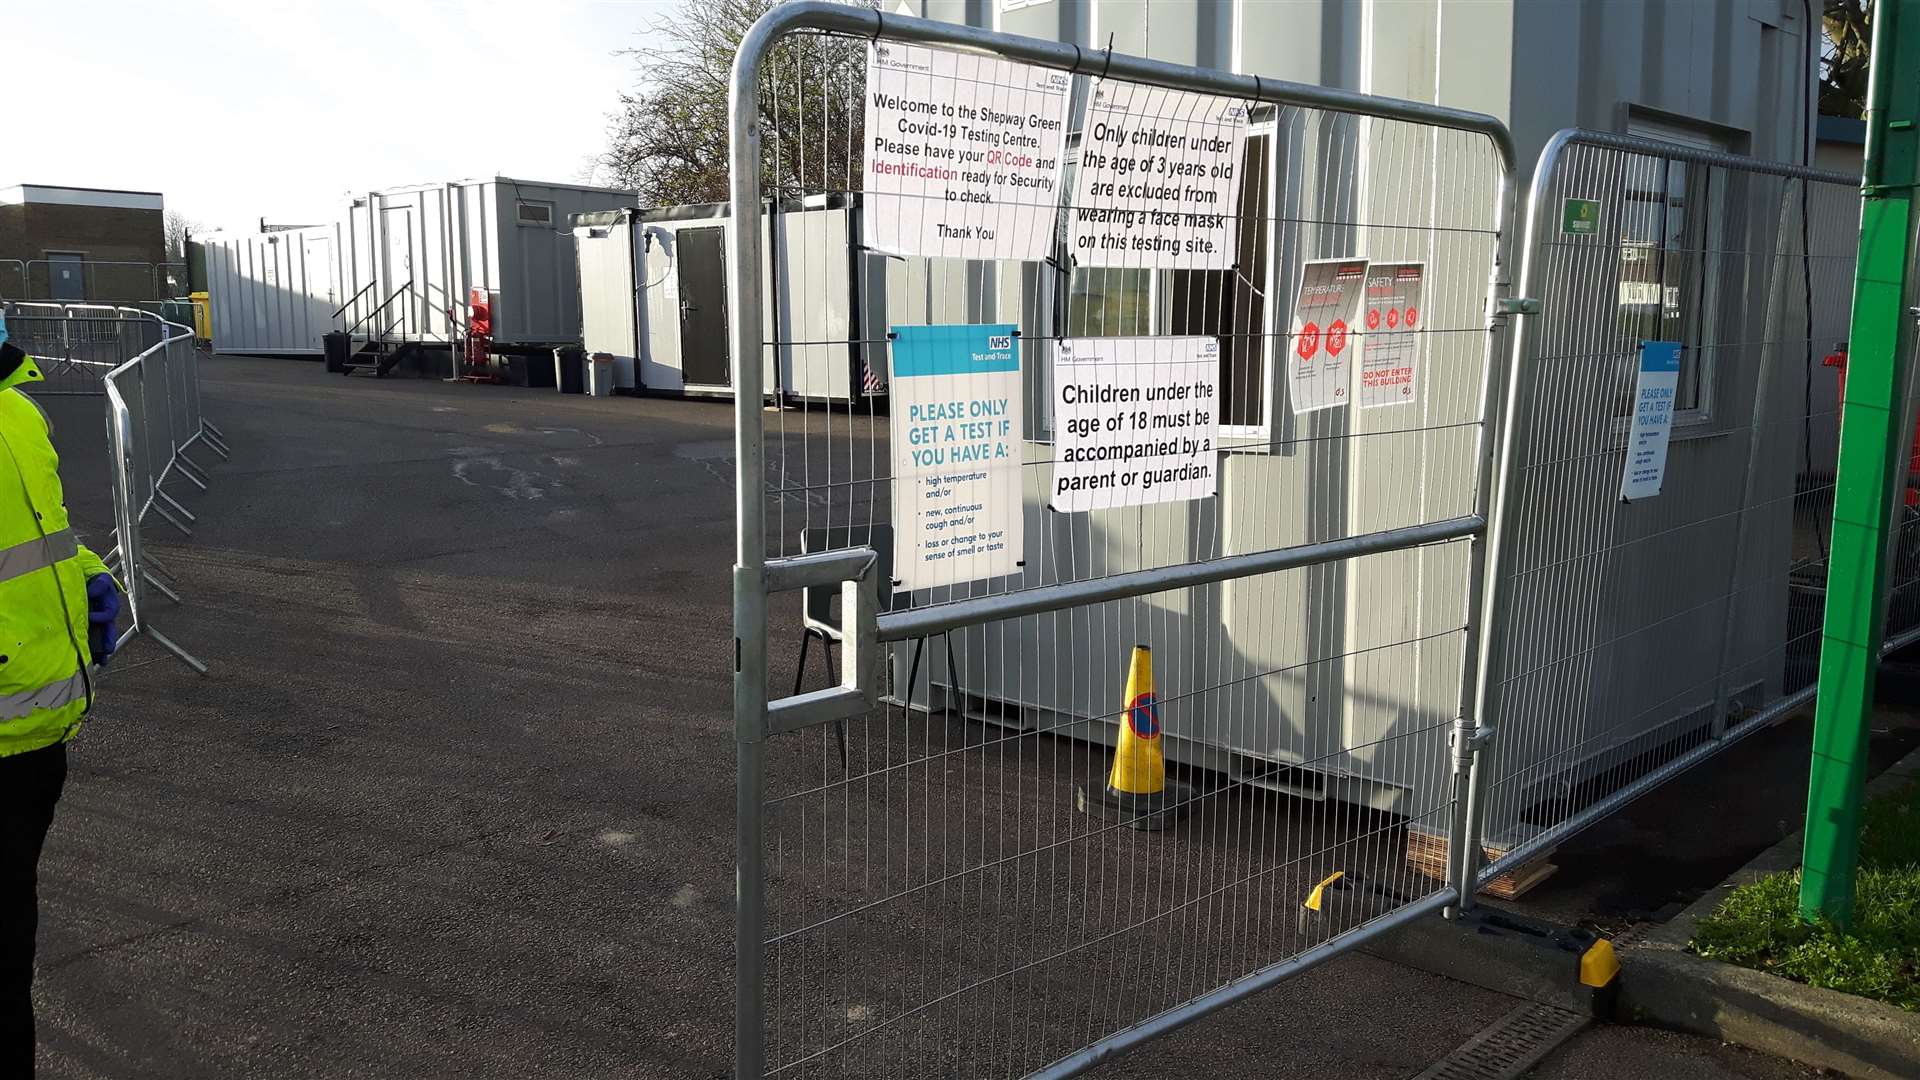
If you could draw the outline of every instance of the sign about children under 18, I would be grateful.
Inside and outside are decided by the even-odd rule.
[[[1060,512],[1095,510],[1210,497],[1217,492],[1220,341],[1212,337],[1065,338],[1054,349],[1053,377],[1056,460],[1050,506]]]
[[[1022,457],[1024,444],[1019,337],[1013,324],[894,326],[893,330],[890,435],[893,472],[894,573],[900,588],[911,590],[959,584],[1018,572],[1023,549]]]

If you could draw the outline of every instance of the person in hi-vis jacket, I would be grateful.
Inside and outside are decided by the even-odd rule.
[[[115,581],[100,557],[79,542],[69,524],[48,417],[20,388],[43,379],[38,362],[7,341],[4,318],[0,316],[0,1076],[32,1076],[35,1045],[31,991],[38,919],[37,865],[67,773],[66,743],[74,737],[92,704],[96,671],[114,652],[120,600]]]

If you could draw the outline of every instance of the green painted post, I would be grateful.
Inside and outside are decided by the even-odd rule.
[[[1861,226],[1849,344],[1804,848],[1800,908],[1804,919],[1828,918],[1845,927],[1852,917],[1861,800],[1876,669],[1883,640],[1889,529],[1895,492],[1905,483],[1912,433],[1901,425],[1908,368],[1908,273],[1913,257],[1912,203],[1920,139],[1920,0],[1879,0],[1874,17]]]

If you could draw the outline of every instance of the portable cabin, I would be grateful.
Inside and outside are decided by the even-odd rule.
[[[334,314],[344,298],[340,291],[340,227],[336,223],[256,234],[224,233],[209,235],[196,245],[203,248],[213,347],[215,352],[265,355],[316,356],[322,352],[321,335],[335,326]]]
[[[215,351],[320,356],[326,331],[348,332],[355,349],[383,354],[444,352],[450,340],[466,338],[473,301],[484,300],[490,309],[492,351],[509,354],[541,351],[580,339],[576,256],[566,222],[572,214],[632,204],[631,191],[498,177],[381,189],[354,198],[333,223],[291,230],[208,236],[208,289],[215,327]],[[444,358],[421,365],[440,373],[449,369]]]
[[[360,350],[435,349],[466,337],[472,302],[484,298],[490,311],[492,350],[506,354],[536,352],[579,340],[581,329],[574,237],[566,225],[571,215],[631,205],[634,193],[618,189],[496,177],[391,188],[353,198],[343,225],[345,258],[343,328]]]
[[[717,203],[577,215],[572,222],[579,245],[583,345],[588,351],[614,355],[617,388],[690,396],[729,396],[734,392],[728,333],[729,300],[725,255],[734,220],[729,204]],[[762,308],[777,359],[768,363],[764,394],[788,402],[849,402],[883,392],[888,296],[906,296],[914,271],[865,250],[859,242],[857,197],[837,193],[783,204],[763,232],[762,250],[773,268]]]

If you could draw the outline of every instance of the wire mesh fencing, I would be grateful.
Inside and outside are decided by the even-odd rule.
[[[1530,201],[1520,291],[1542,305],[1517,334],[1512,430],[1495,528],[1483,718],[1498,731],[1475,779],[1473,822],[1489,859],[1482,881],[1517,868],[1621,803],[1810,700],[1817,675],[1838,433],[1836,346],[1847,334],[1859,210],[1858,179],[1620,136],[1563,131],[1542,154]],[[1671,407],[1663,475],[1652,489],[1627,478],[1649,392]],[[1676,343],[1678,369],[1658,388],[1643,372],[1643,342]]]
[[[761,208],[730,226],[734,387],[761,387],[788,407],[764,414],[750,389],[739,394],[740,1045],[740,1076],[1066,1076],[1459,897],[1446,879],[1445,839],[1464,815],[1464,692],[1473,677],[1495,349],[1511,142],[1492,118],[1190,69],[850,8],[782,7],[747,39],[736,67],[733,206]],[[1155,743],[1171,776],[1151,814],[1114,797],[1111,747],[1122,734]],[[858,389],[837,400],[806,392],[826,370]]]
[[[186,263],[94,259],[78,255],[27,260],[0,260],[0,297],[63,303],[85,302],[113,304],[176,296],[185,292],[188,282]]]
[[[1909,384],[1903,399],[1905,412],[1897,431],[1912,433],[1906,479],[1895,496],[1890,541],[1892,547],[1888,568],[1887,607],[1884,626],[1886,650],[1904,647],[1920,639],[1920,366],[1909,372]],[[1843,332],[1824,361],[1832,374],[1836,404],[1844,381],[1846,346]]]
[[[222,431],[204,417],[197,351],[192,330],[140,309],[86,304],[8,303],[4,307],[10,340],[34,358],[44,379],[22,387],[34,395],[103,395],[106,449],[113,489],[114,546],[106,556],[128,597],[130,618],[124,636],[144,633],[202,674],[207,667],[153,625],[154,597],[182,600],[160,560],[144,547],[142,531],[150,516],[163,520],[184,536],[191,536],[195,515],[167,486],[169,481],[205,491],[210,479],[196,454],[204,450],[223,460],[231,456]]]
[[[98,305],[9,301],[0,304],[12,342],[39,360],[44,381],[34,384],[33,394],[90,395],[104,393],[104,375],[127,357],[140,353],[161,339],[158,320],[127,309]]]

